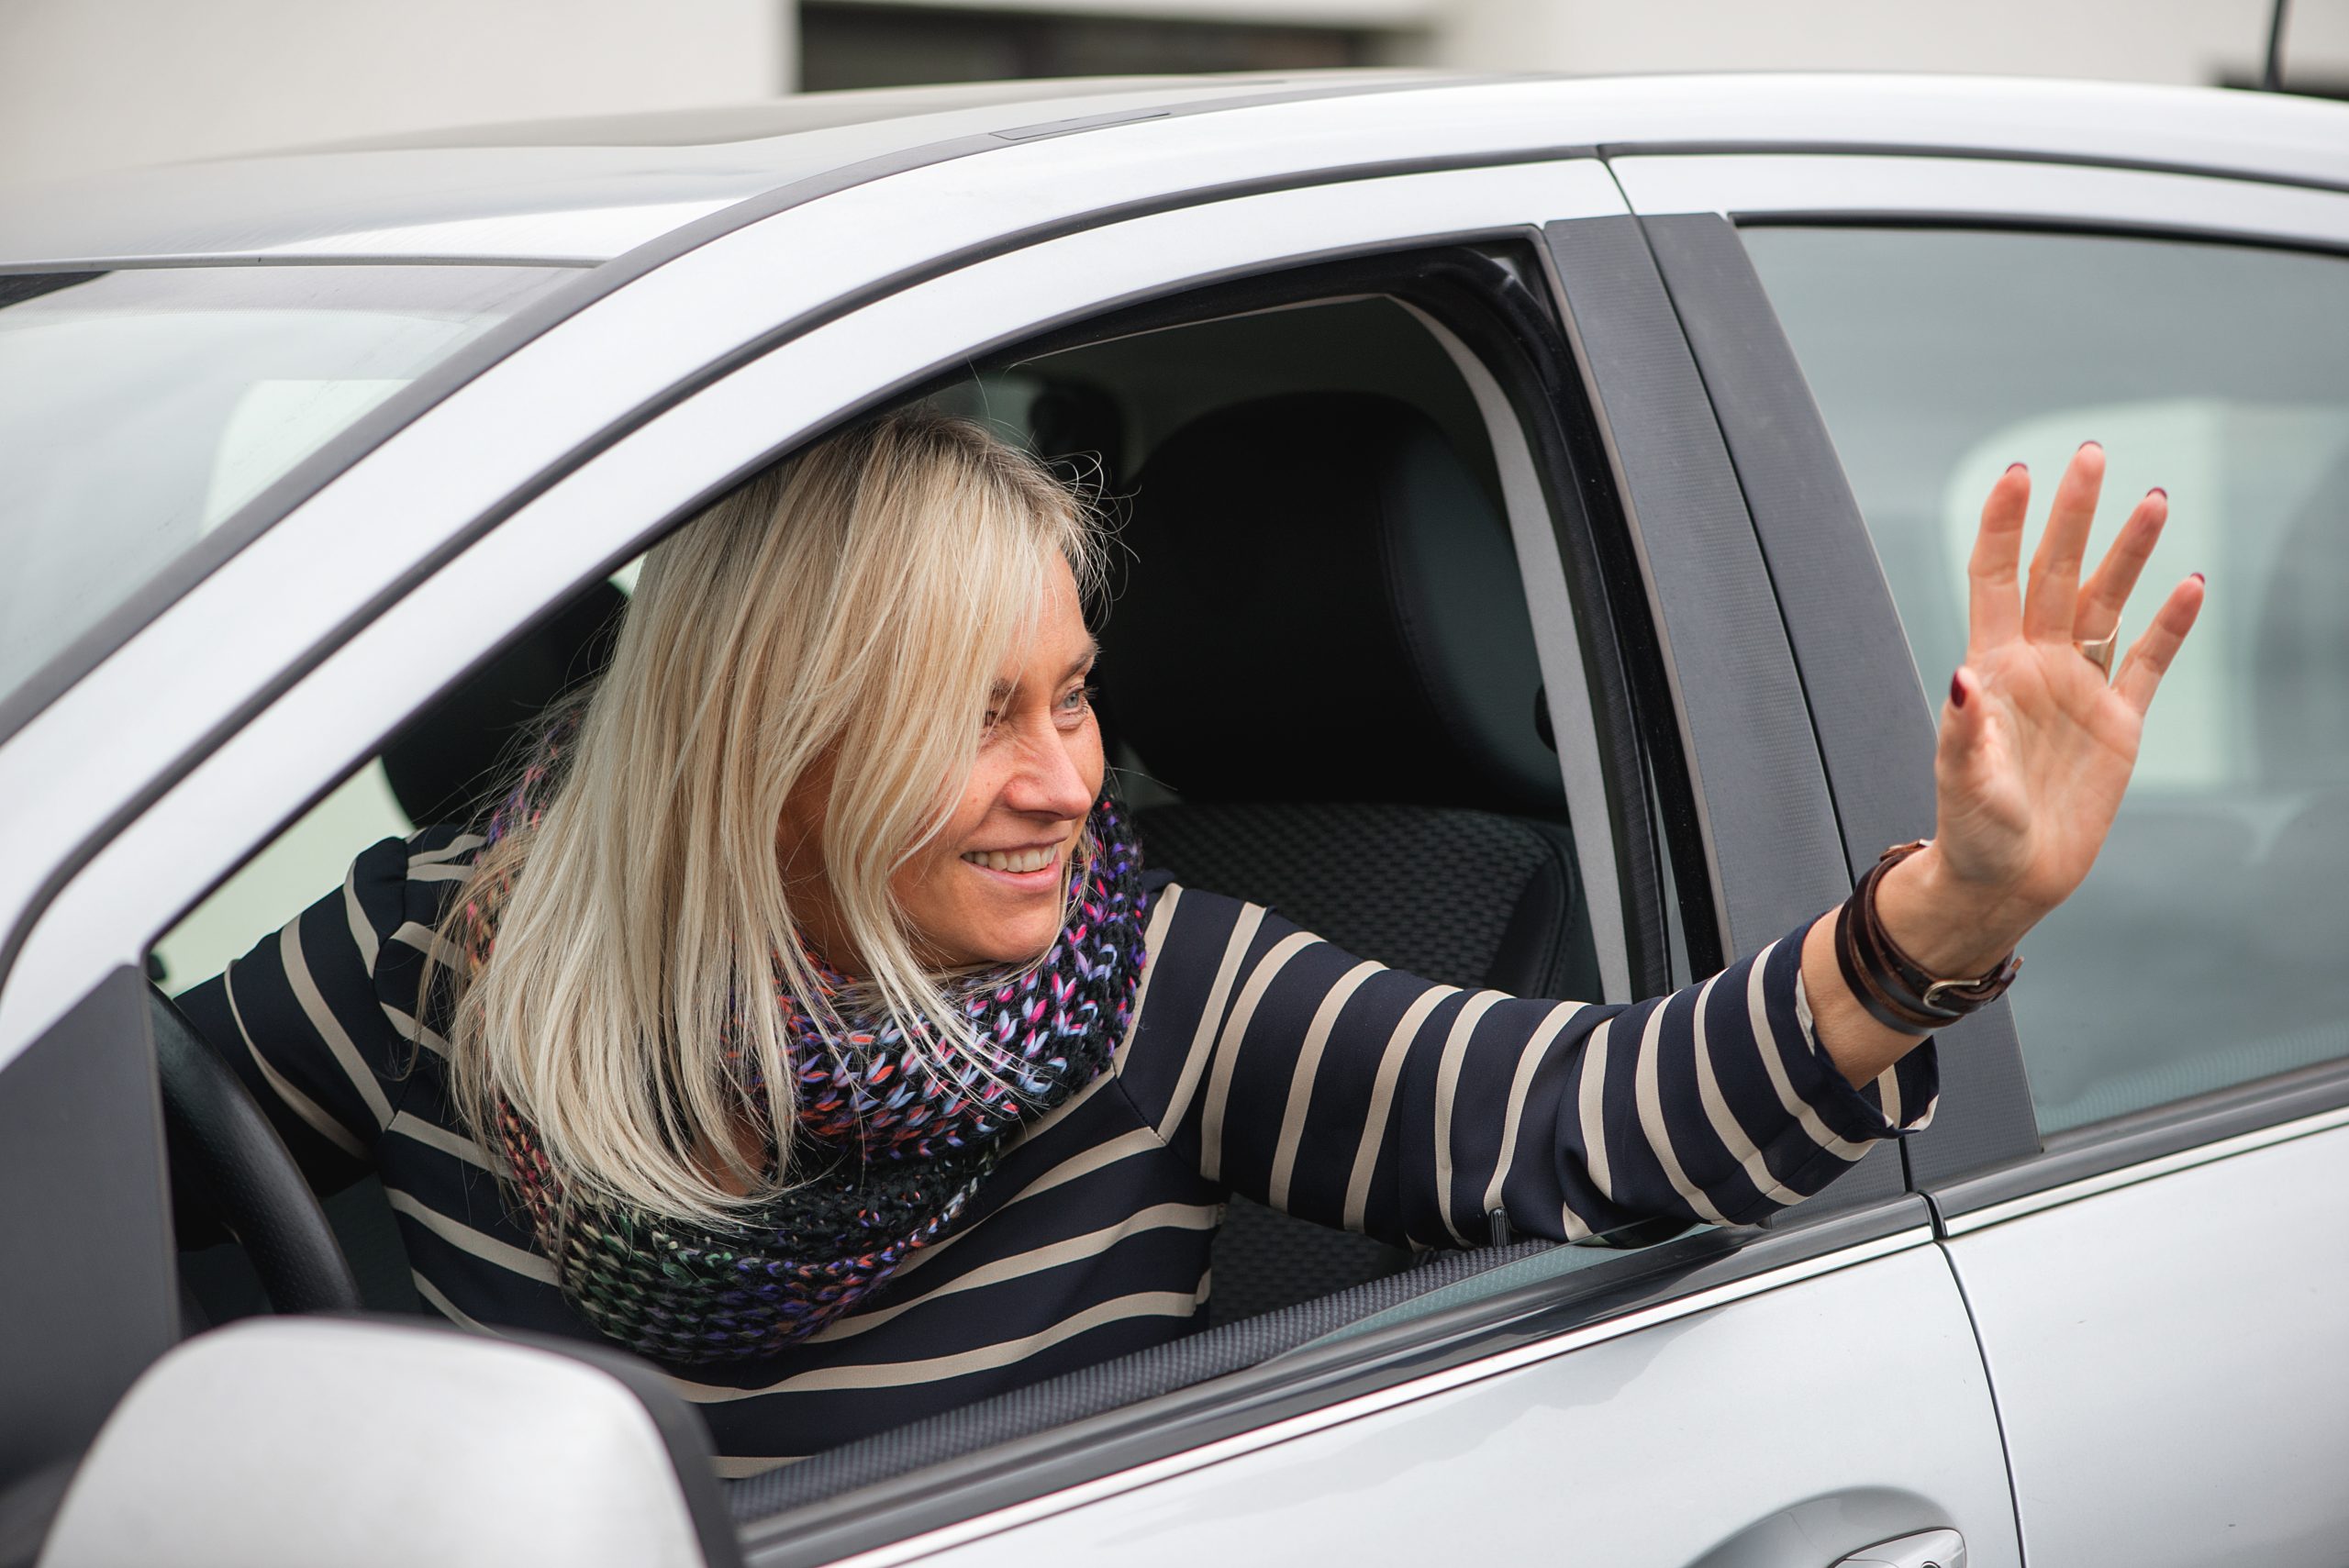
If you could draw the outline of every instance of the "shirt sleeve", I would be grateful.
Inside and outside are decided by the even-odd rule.
[[[1287,1213],[1409,1246],[1482,1244],[1497,1208],[1518,1234],[1571,1240],[1661,1215],[1717,1224],[1750,1224],[1820,1191],[1877,1140],[1926,1127],[1938,1097],[1934,1045],[1927,1040],[1872,1084],[1854,1090],[1816,1043],[1799,970],[1803,927],[1700,984],[1631,1006],[1526,999],[1442,985],[1353,956],[1260,906],[1173,885],[1158,895],[1144,1006],[1120,1076],[1141,1116],[1208,1178]]]
[[[425,956],[447,894],[467,875],[469,853],[481,840],[451,828],[428,828],[410,838],[382,840],[357,857],[342,884],[219,973],[181,995],[176,1001],[215,1051],[237,1073],[282,1137],[316,1190],[332,1193],[372,1169],[375,1144],[390,1127],[422,1052],[446,1048],[416,1017]]]

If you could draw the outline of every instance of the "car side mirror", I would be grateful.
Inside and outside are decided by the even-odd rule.
[[[492,1339],[436,1326],[360,1318],[251,1318],[184,1342],[149,1368],[113,1411],[71,1482],[39,1562],[45,1568],[168,1562],[186,1568],[505,1568],[524,1562],[562,1562],[573,1568],[740,1568],[740,1547],[718,1487],[702,1420],[651,1368],[618,1353],[545,1339]]]

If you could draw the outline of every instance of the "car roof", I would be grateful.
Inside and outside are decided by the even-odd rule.
[[[1189,113],[1246,114],[1272,104],[1392,93],[1399,114],[1455,115],[1503,101],[1525,118],[1528,150],[1570,148],[1960,151],[2203,170],[2349,189],[2349,106],[2238,91],[2018,79],[1835,74],[1476,78],[1439,72],[1368,71],[1006,83],[807,95],[740,107],[481,127],[124,172],[17,190],[0,208],[0,266],[14,271],[114,261],[364,260],[603,262],[738,205],[804,182],[878,179],[930,151],[974,151],[1055,135],[1101,136],[1126,123]]]

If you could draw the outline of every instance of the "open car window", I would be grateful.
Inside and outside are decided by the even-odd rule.
[[[1300,920],[1364,955],[1472,986],[1485,983],[1496,933],[1464,931],[1437,913],[1396,906],[1348,923],[1363,890],[1351,883],[1322,884],[1295,865],[1299,833],[1408,833],[1418,799],[1447,825],[1500,811],[1536,855],[1565,868],[1554,897],[1565,929],[1586,928],[1530,994],[1598,995],[1586,933],[1593,900],[1576,884],[1555,762],[1542,722],[1578,723],[1568,696],[1548,701],[1531,635],[1489,632],[1526,616],[1486,417],[1448,350],[1411,312],[1390,299],[1352,298],[1185,325],[1018,358],[930,394],[934,403],[984,420],[1075,474],[1123,528],[1170,438],[1235,410],[1367,411],[1417,431],[1458,464],[1459,550],[1474,549],[1502,563],[1486,599],[1453,607],[1476,623],[1464,657],[1502,734],[1486,763],[1501,773],[1486,784],[1462,784],[1456,801],[1428,795],[1424,778],[1386,806],[1395,787],[1375,742],[1339,757],[1292,802],[1231,801],[1150,724],[1139,686],[1121,693],[1113,672],[1105,696],[1124,791],[1141,810],[1145,844],[1189,884],[1270,903]],[[156,951],[173,992],[200,982],[341,879],[352,857],[368,843],[447,816],[402,794],[395,773],[376,761],[329,795],[161,939]],[[1503,1253],[1405,1278],[1408,1255],[1333,1231],[1309,1247],[1279,1239],[1314,1229],[1288,1220],[1296,1229],[1256,1241],[1253,1263],[1219,1262],[1217,1322],[1236,1323],[1394,1275],[1372,1298],[1297,1322],[1283,1340],[1241,1344],[1304,1343],[1353,1314],[1392,1308],[1382,1327],[1457,1306],[1448,1295],[1410,1306],[1449,1274],[1473,1275]],[[335,1201],[372,1299],[411,1303],[402,1258],[369,1210],[381,1197],[366,1183]],[[513,757],[504,740],[462,734],[430,712],[417,717],[394,750],[431,735],[464,756],[456,772],[479,779]],[[1519,1243],[1506,1255],[1539,1257],[1505,1276],[1510,1287],[1559,1276],[1620,1255],[1604,1246],[1555,1250]],[[195,1271],[228,1315],[258,1304],[223,1277],[217,1254]],[[507,657],[534,657],[561,612]],[[1129,563],[1134,573],[1191,569],[1146,558]],[[1339,517],[1327,549],[1346,549],[1349,519]],[[1186,800],[1202,805],[1204,828],[1186,827]],[[1507,912],[1523,887],[1514,882],[1506,898],[1482,900]],[[1286,1219],[1264,1211],[1230,1230]],[[1284,580],[1282,591],[1311,595],[1316,584]],[[555,658],[572,674],[575,649]],[[1324,802],[1336,826],[1312,817]],[[1671,1226],[1617,1244],[1671,1234]],[[1318,698],[1343,695],[1321,682]]]

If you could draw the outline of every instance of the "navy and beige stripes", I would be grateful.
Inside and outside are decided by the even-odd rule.
[[[729,1473],[747,1472],[1190,1331],[1210,1291],[1209,1246],[1226,1194],[1238,1191],[1289,1213],[1419,1248],[1482,1243],[1498,1209],[1520,1236],[1575,1239],[1657,1215],[1742,1225],[1817,1192],[1876,1140],[1926,1124],[1936,1096],[1930,1045],[1865,1090],[1853,1091],[1815,1045],[1799,980],[1799,932],[1670,997],[1628,1006],[1533,1000],[1440,985],[1349,955],[1262,906],[1169,883],[1152,895],[1148,968],[1118,1063],[1013,1145],[952,1234],[916,1255],[868,1306],[773,1359],[672,1371],[682,1392],[703,1406]],[[489,1158],[462,1129],[448,1098],[444,1040],[414,1018],[422,963],[445,901],[462,884],[477,839],[439,828],[368,849],[339,888],[182,1003],[258,1096],[317,1185],[332,1190],[374,1170],[388,1191],[421,1298],[455,1323],[597,1338],[562,1301],[551,1267],[506,1210]]]

